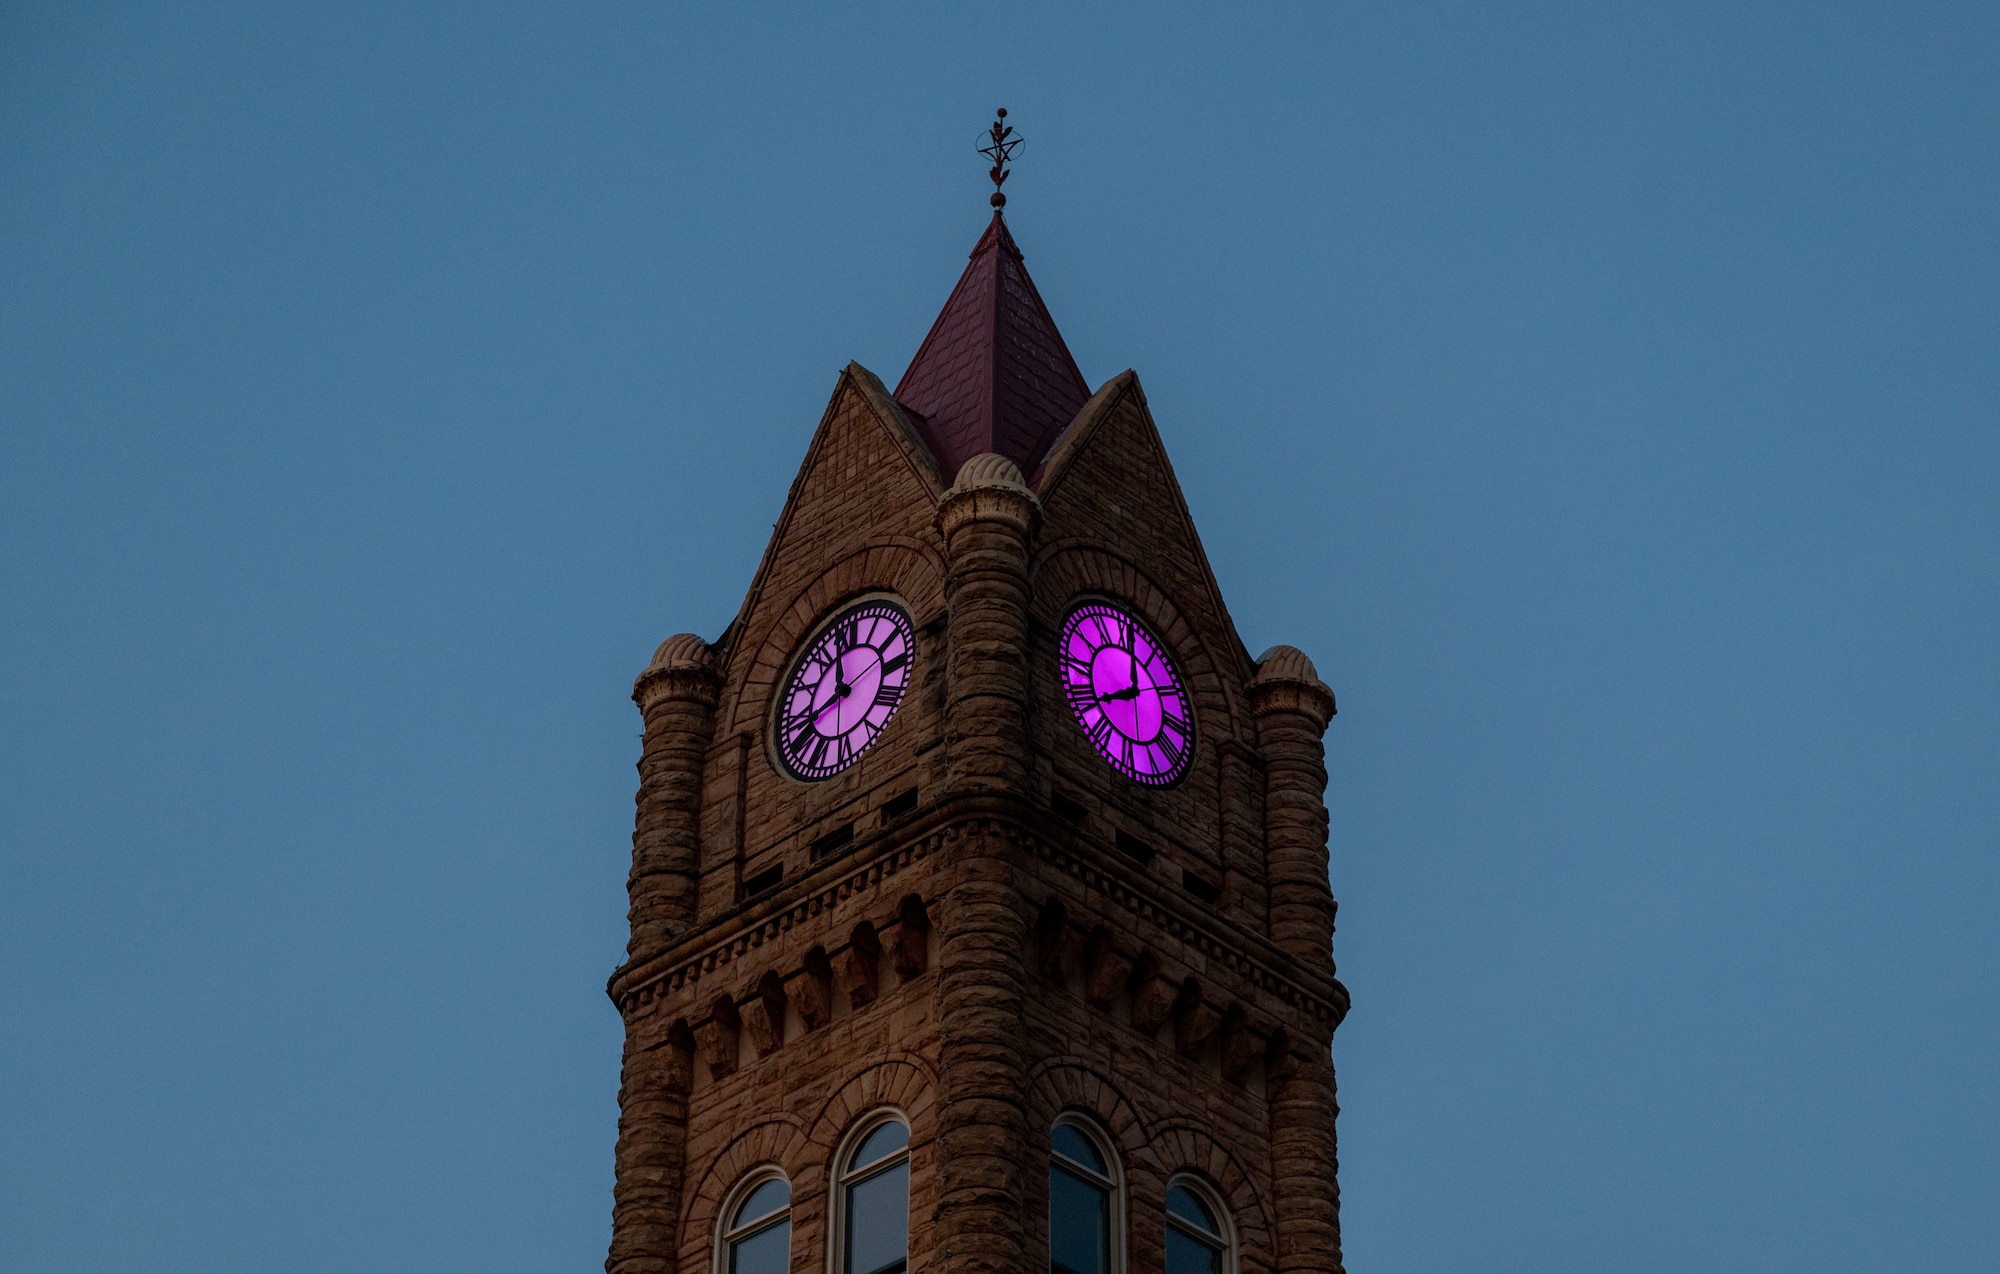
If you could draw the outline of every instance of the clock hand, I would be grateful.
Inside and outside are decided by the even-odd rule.
[[[843,680],[837,680],[834,696],[827,706],[816,715],[813,723],[816,728],[826,715],[839,707],[841,703],[852,692],[852,687]]]

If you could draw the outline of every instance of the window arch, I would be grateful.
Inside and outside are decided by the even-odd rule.
[[[1093,1124],[1079,1115],[1064,1115],[1052,1126],[1049,1177],[1049,1250],[1051,1274],[1118,1274],[1123,1265],[1123,1204],[1120,1165],[1107,1137]]]
[[[1166,1197],[1165,1274],[1234,1274],[1234,1234],[1227,1211],[1207,1182],[1183,1173],[1170,1179]]]
[[[745,1179],[733,1192],[722,1214],[726,1219],[717,1239],[717,1274],[787,1274],[790,1257],[790,1220],[791,1188],[789,1182],[774,1169],[766,1169]]]
[[[882,1112],[857,1126],[838,1155],[834,1186],[833,1232],[830,1250],[834,1274],[899,1274],[907,1268],[909,1199],[909,1127],[896,1112]]]

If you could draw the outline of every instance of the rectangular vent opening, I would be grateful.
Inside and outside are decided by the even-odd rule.
[[[1214,903],[1220,898],[1221,887],[1204,878],[1184,869],[1182,877],[1182,883],[1184,890],[1204,903]]]
[[[1150,863],[1157,853],[1152,846],[1121,830],[1116,833],[1115,844],[1117,850],[1142,864]]]
[[[778,864],[747,879],[744,886],[746,897],[752,897],[769,891],[777,887],[782,880],[784,871],[783,864]]]
[[[882,807],[882,817],[885,822],[899,818],[911,813],[918,807],[918,790],[913,788],[888,800]]]
[[[850,822],[823,835],[813,842],[810,848],[810,855],[816,861],[852,843],[854,836],[854,824]]]
[[[1057,818],[1073,826],[1081,826],[1085,818],[1085,810],[1078,802],[1060,793],[1054,793],[1051,797],[1051,810]]]

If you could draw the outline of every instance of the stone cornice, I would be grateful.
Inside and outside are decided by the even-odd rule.
[[[1165,890],[1118,867],[1089,845],[1062,846],[1053,839],[1012,824],[1007,830],[1020,833],[1024,847],[1138,917],[1149,922],[1279,1000],[1336,1028],[1351,1005],[1348,993],[1336,977],[1311,978],[1296,959],[1261,938],[1232,925],[1216,926],[1214,917],[1194,917],[1191,908]]]
[[[663,699],[683,699],[698,702],[707,707],[715,706],[719,698],[720,682],[716,674],[707,668],[653,667],[641,673],[635,682],[631,698],[643,708]]]
[[[607,982],[606,992],[622,1011],[692,985],[865,890],[871,889],[945,847],[946,843],[982,826],[996,830],[1033,855],[1270,995],[1333,1030],[1346,1015],[1350,1001],[1345,987],[1334,976],[1317,974],[1267,940],[1217,917],[1196,915],[1194,905],[1119,864],[1039,810],[1008,796],[978,796],[942,801],[917,820],[878,832],[847,855],[822,865],[770,899],[702,926],[665,950],[617,969]]]
[[[1335,698],[1330,689],[1319,683],[1294,680],[1253,682],[1250,693],[1253,714],[1260,716],[1283,712],[1297,713],[1309,719],[1321,733],[1325,730],[1335,712]]]
[[[1023,487],[987,485],[967,488],[955,487],[944,495],[937,511],[937,526],[948,543],[956,531],[969,522],[996,521],[1011,527],[1025,538],[1032,538],[1040,523],[1040,506],[1035,497]]]

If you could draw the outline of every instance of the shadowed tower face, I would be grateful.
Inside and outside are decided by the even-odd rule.
[[[1333,971],[1323,741],[1334,697],[1297,649],[1247,653],[1227,613],[1134,373],[1088,389],[997,211],[896,391],[855,363],[843,370],[738,616],[713,642],[686,633],[664,641],[633,689],[645,724],[630,889],[631,944],[608,989],[626,1024],[610,1274],[1003,1274],[1252,1274],[1340,1270],[1331,1037],[1349,1002]]]

